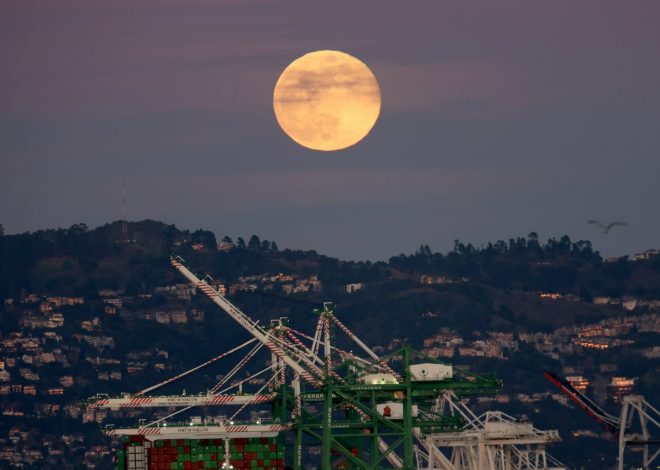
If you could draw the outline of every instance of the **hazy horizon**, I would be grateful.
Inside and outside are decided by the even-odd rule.
[[[659,246],[660,232],[657,204],[660,199],[660,131],[659,3],[622,4],[614,1],[562,2],[535,5],[517,1],[406,5],[386,0],[375,5],[340,2],[320,6],[292,0],[286,9],[272,2],[240,2],[125,0],[106,2],[60,1],[56,3],[5,1],[0,19],[0,57],[7,66],[0,78],[0,220],[7,234],[84,222],[92,227],[121,217],[122,180],[127,182],[129,219],[160,219],[187,228],[205,228],[222,235],[257,234],[286,247],[310,249],[348,259],[382,259],[426,244],[442,252],[452,248],[454,238],[475,245],[536,231],[542,240],[567,234],[574,240],[587,239],[605,256],[630,254]],[[382,94],[382,112],[368,138],[344,151],[321,153],[299,147],[280,130],[273,112],[273,89],[280,73],[293,59],[319,48],[344,51],[362,60],[376,75]],[[605,235],[587,220],[628,222]]]
[[[325,251],[313,246],[288,246],[276,239],[272,239],[258,233],[242,234],[234,234],[214,231],[202,226],[189,227],[170,222],[155,219],[129,220],[129,224],[149,221],[175,225],[178,230],[185,231],[207,230],[213,232],[218,242],[225,236],[229,236],[235,243],[240,236],[247,243],[252,234],[258,236],[262,241],[266,240],[277,243],[279,249],[304,250],[313,250],[322,255],[333,257],[346,261],[387,261],[390,257],[402,254],[409,255],[417,251],[421,245],[429,245],[432,251],[446,254],[454,249],[454,241],[449,245],[445,247],[436,246],[431,243],[421,242],[416,245],[386,255],[380,258],[357,258]],[[558,240],[565,235],[571,237],[571,242],[588,241],[592,244],[592,249],[598,252],[605,258],[611,256],[630,256],[648,249],[657,249],[657,247],[651,247],[630,253],[614,254],[603,253],[593,239],[580,239],[572,237],[568,234],[558,234],[545,237],[534,230],[524,234],[515,234],[497,239],[473,241],[475,240],[454,239],[466,245],[471,244],[476,248],[483,248],[490,243],[494,244],[499,241],[507,242],[511,239],[515,239],[519,237],[526,238],[533,232],[537,233],[539,243],[543,244],[553,238]],[[11,233],[5,230],[5,235],[17,235],[35,232],[41,230],[50,230],[67,229],[72,225],[66,226],[42,227],[37,229]],[[85,222],[78,222],[86,225],[90,231],[106,225],[120,223],[122,219],[118,219],[94,225],[90,225]]]

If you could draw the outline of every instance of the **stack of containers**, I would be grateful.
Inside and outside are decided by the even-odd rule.
[[[115,458],[116,466],[117,470],[147,470],[147,453],[151,445],[151,443],[144,440],[142,436],[128,436],[123,439],[121,449],[117,450]]]
[[[237,470],[282,470],[284,467],[284,450],[278,443],[277,438],[263,438],[238,438],[231,441],[230,449],[231,455],[231,465]]]
[[[208,469],[223,469],[225,455],[225,441],[221,439],[172,439],[155,441],[152,446],[150,442],[144,442],[140,437],[125,438],[123,448],[117,452],[117,470],[185,470]],[[230,456],[231,466],[236,470],[282,470],[284,466],[284,450],[278,442],[277,438],[237,438],[230,440]]]

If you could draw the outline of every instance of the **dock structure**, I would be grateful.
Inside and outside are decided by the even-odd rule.
[[[464,398],[497,394],[501,389],[501,381],[493,375],[481,375],[440,362],[408,347],[404,347],[386,356],[379,356],[337,317],[332,303],[325,303],[313,312],[318,316],[315,331],[309,335],[295,329],[287,318],[281,317],[264,326],[253,320],[213,287],[214,282],[209,276],[199,277],[186,267],[181,257],[171,257],[171,264],[194,286],[246,330],[250,337],[245,343],[189,370],[139,392],[118,397],[98,396],[90,401],[89,407],[125,410],[135,408],[164,408],[172,411],[153,420],[142,420],[135,426],[107,426],[107,435],[125,438],[118,468],[135,470],[157,469],[169,462],[171,468],[190,468],[283,469],[286,463],[296,470],[304,469],[305,448],[319,448],[317,459],[321,469],[412,469],[477,470],[565,468],[545,453],[545,446],[559,440],[557,431],[540,431],[530,425],[515,423],[512,417],[499,413],[476,417],[463,402]],[[239,351],[247,351],[237,364],[203,395],[153,395],[154,392]],[[238,452],[235,444],[247,445],[245,439],[272,439],[273,455],[282,456],[284,447],[293,450],[287,458],[258,458],[265,453]],[[184,445],[178,447],[182,460],[174,464],[159,457],[163,451],[151,450],[160,442],[178,441],[183,438]],[[256,373],[237,381],[237,375],[262,349],[270,353],[268,364]],[[218,442],[209,446],[208,460],[186,460],[186,440],[197,442]],[[205,410],[230,409],[228,415],[183,418],[199,407]],[[249,409],[269,407],[269,417],[246,422],[244,416]],[[340,333],[361,353],[337,347],[337,337]],[[259,376],[261,388],[243,394],[243,387]],[[131,459],[127,449],[143,445],[143,451],[131,450]]]

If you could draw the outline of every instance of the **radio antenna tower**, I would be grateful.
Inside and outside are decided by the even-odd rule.
[[[126,183],[124,179],[122,182],[122,198],[121,221],[121,237],[123,242],[126,242],[128,239],[128,235],[127,212],[127,200]]]

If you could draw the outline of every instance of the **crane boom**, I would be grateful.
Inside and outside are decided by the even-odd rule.
[[[105,430],[104,433],[109,436],[142,436],[150,441],[185,437],[194,439],[207,438],[222,438],[226,439],[229,435],[233,438],[248,437],[273,437],[286,430],[292,426],[288,423],[284,424],[236,424],[222,423],[198,425],[188,425],[183,423],[166,426],[131,427],[123,428],[113,428]]]
[[[593,418],[607,430],[614,433],[619,431],[621,424],[620,420],[606,412],[599,406],[585,395],[573,387],[571,383],[561,378],[557,375],[550,371],[546,370],[544,374],[548,379],[573,401],[584,411]]]
[[[252,404],[258,404],[272,401],[276,398],[274,394],[249,395],[218,395],[211,393],[204,395],[181,396],[177,395],[148,397],[142,396],[137,397],[129,396],[118,398],[103,398],[94,403],[94,408],[107,408],[111,409],[130,408],[167,407],[198,406],[212,406],[235,405],[242,406]]]
[[[300,358],[295,359],[289,356],[277,343],[278,340],[271,334],[261,328],[244,313],[230,302],[204,280],[200,279],[181,263],[178,258],[171,257],[171,265],[176,269],[196,287],[198,288],[208,297],[254,337],[268,348],[293,370],[297,373],[307,382],[315,386],[320,386],[320,376],[315,377],[308,369],[300,364],[304,360]],[[321,371],[312,369],[316,374]]]

